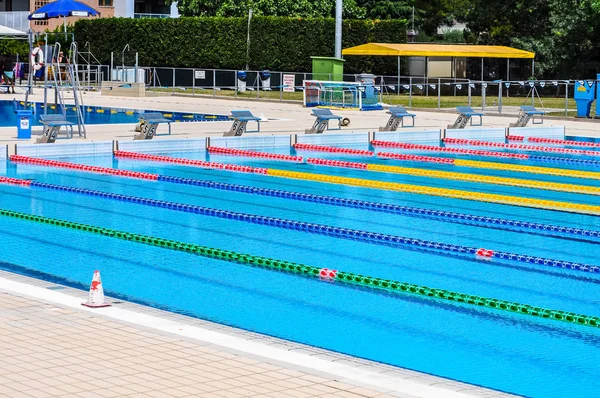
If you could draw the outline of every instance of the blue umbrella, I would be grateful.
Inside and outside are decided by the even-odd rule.
[[[66,33],[66,17],[87,17],[100,15],[100,13],[91,7],[83,3],[73,0],[58,0],[47,4],[31,13],[28,17],[29,20],[46,20],[54,18],[64,18],[65,31]]]

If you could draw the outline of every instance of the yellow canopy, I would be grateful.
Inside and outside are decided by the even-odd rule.
[[[470,45],[452,44],[454,45],[436,44],[404,44],[382,43],[368,43],[361,45],[344,49],[341,54],[346,55],[379,56],[410,56],[433,57],[466,57],[489,58],[534,59],[535,53],[504,46]]]

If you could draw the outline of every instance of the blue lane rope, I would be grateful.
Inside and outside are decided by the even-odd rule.
[[[600,239],[600,231],[521,221],[460,213],[397,205],[320,195],[303,193],[217,182],[159,175],[158,181],[167,182],[242,193],[324,204],[342,207],[346,207],[413,217],[431,219],[447,222],[457,222],[462,224],[480,226],[519,232],[534,232],[538,234],[563,238],[570,236]]]
[[[600,161],[597,160],[583,159],[568,158],[537,155],[529,155],[528,161],[533,161],[545,163],[560,164],[581,165],[593,167],[600,167]]]
[[[412,238],[364,231],[305,222],[269,217],[184,204],[92,190],[38,182],[32,182],[31,187],[74,193],[157,207],[207,216],[233,220],[279,228],[293,230],[374,244],[396,247],[409,248],[432,252],[475,257],[482,249],[478,248]],[[493,258],[516,262],[597,274],[600,274],[600,267],[581,263],[531,256],[499,251],[494,251],[487,259]]]

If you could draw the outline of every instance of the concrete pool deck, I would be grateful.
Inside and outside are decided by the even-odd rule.
[[[119,300],[113,300],[113,307],[92,310],[79,305],[88,298],[86,292],[0,270],[0,397],[79,397],[83,398],[110,397],[301,397],[395,397],[502,398],[510,395],[458,382],[319,349]]]
[[[129,98],[102,96],[95,91],[84,95],[85,105],[121,108],[229,115],[231,110],[242,109],[250,110],[256,116],[274,120],[261,122],[261,133],[246,133],[250,135],[263,134],[269,135],[278,134],[303,134],[304,130],[312,126],[315,118],[310,115],[311,111],[300,104],[251,100],[238,100],[206,97],[166,96],[139,98]],[[220,136],[229,129],[231,122],[201,122],[195,123],[172,123],[173,134],[156,136],[155,140],[179,138],[187,138],[211,136]],[[335,111],[335,113],[351,119],[350,126],[342,128],[341,132],[363,131],[374,131],[385,124],[389,115],[382,111],[361,112],[357,111]],[[568,135],[600,138],[600,121],[588,119],[565,119],[547,118],[543,126],[565,126]],[[133,139],[134,124],[120,125],[87,125],[88,140],[92,141]],[[457,114],[454,112],[430,110],[432,111],[416,111],[416,126],[413,130],[426,129],[442,129],[455,121]],[[0,144],[31,143],[35,142],[36,134],[41,134],[41,127],[34,127],[33,138],[29,140],[17,140],[16,127],[0,128]],[[506,127],[517,119],[514,115],[486,115],[483,119],[483,127]],[[29,97],[33,101],[44,101],[39,88],[34,95]],[[58,139],[59,143],[81,142],[78,137],[72,140]],[[166,133],[166,126],[159,126],[159,133]],[[24,96],[16,95],[16,99],[23,100]],[[54,98],[51,92],[47,98]]]

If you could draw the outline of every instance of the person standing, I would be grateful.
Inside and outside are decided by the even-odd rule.
[[[12,93],[15,94],[15,83],[14,66],[12,62],[9,57],[2,57],[0,60],[0,65],[2,76],[6,85],[7,85],[7,89],[6,93],[9,94],[12,87]]]

